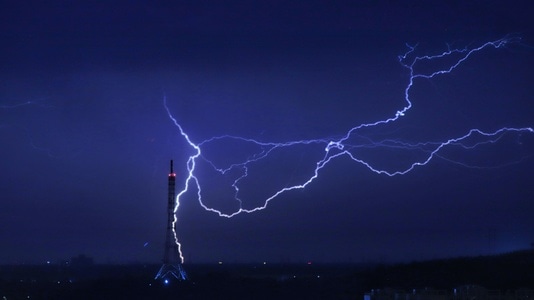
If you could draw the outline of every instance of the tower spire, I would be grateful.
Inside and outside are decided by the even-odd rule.
[[[168,283],[170,277],[180,280],[186,280],[187,276],[182,266],[183,262],[180,255],[175,235],[175,212],[174,210],[176,206],[175,183],[175,178],[176,176],[173,170],[173,160],[170,160],[170,172],[168,176],[168,198],[167,221],[167,225],[164,254],[163,264],[156,275],[155,279],[163,279],[165,283]]]

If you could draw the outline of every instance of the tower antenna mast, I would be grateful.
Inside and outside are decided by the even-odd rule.
[[[182,264],[183,262],[180,256],[178,246],[175,240],[174,229],[175,231],[174,224],[175,214],[174,210],[176,205],[175,184],[176,175],[173,170],[173,159],[170,162],[170,172],[168,176],[168,198],[167,221],[166,235],[164,253],[163,263],[155,277],[155,279],[162,279],[165,283],[169,283],[169,279],[186,280],[187,276]]]

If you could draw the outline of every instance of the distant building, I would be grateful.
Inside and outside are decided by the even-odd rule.
[[[483,287],[475,285],[466,285],[455,288],[451,291],[440,290],[436,290],[428,288],[420,289],[414,289],[411,291],[407,291],[388,288],[380,289],[374,289],[369,292],[364,294],[363,300],[474,300],[521,300],[534,299],[534,290],[526,288],[503,292],[498,290],[489,290]]]
[[[71,258],[70,262],[70,266],[73,267],[84,267],[93,266],[94,264],[93,258],[87,256],[83,254],[81,254],[79,255]]]

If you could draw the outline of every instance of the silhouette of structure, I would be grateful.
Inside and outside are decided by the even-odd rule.
[[[168,176],[168,196],[167,225],[164,254],[163,264],[156,275],[155,280],[160,279],[164,280],[164,283],[168,283],[170,279],[174,278],[180,280],[186,280],[187,276],[182,264],[182,260],[179,253],[178,245],[175,239],[174,229],[173,227],[175,223],[174,221],[175,215],[174,210],[176,205],[175,184],[175,179],[176,175],[173,171],[173,162],[171,159],[170,164],[170,172]]]

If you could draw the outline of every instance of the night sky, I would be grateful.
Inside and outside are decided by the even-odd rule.
[[[312,139],[338,140],[353,126],[389,118],[405,106],[404,93],[410,74],[397,59],[408,50],[406,43],[417,46],[416,55],[436,55],[453,48],[475,47],[508,36],[521,37],[503,48],[482,50],[448,75],[416,80],[409,94],[414,107],[396,122],[360,131],[351,140],[355,154],[377,168],[391,171],[402,170],[426,154],[401,148],[357,147],[380,141],[394,141],[398,143],[443,142],[466,134],[473,127],[490,133],[502,127],[534,127],[534,24],[529,1],[85,1],[1,1],[0,15],[0,264],[57,262],[84,253],[99,263],[161,262],[165,235],[169,159],[174,159],[178,193],[185,185],[187,158],[195,153],[168,116],[164,103],[195,144],[220,135],[239,136],[264,142],[285,142]],[[273,199],[264,210],[227,219],[200,207],[194,185],[180,200],[177,231],[187,263],[216,262],[391,262],[498,253],[529,248],[534,241],[534,133],[516,132],[502,135],[498,140],[473,149],[448,147],[426,165],[399,176],[379,175],[345,156],[332,160],[305,189],[289,191]],[[307,181],[324,152],[324,144],[277,151],[257,165],[240,187],[244,208],[260,207],[276,189]],[[238,171],[219,177],[207,163],[231,164],[259,153],[261,147],[231,140],[206,144],[196,170],[206,205],[232,214],[238,207],[231,185]]]

